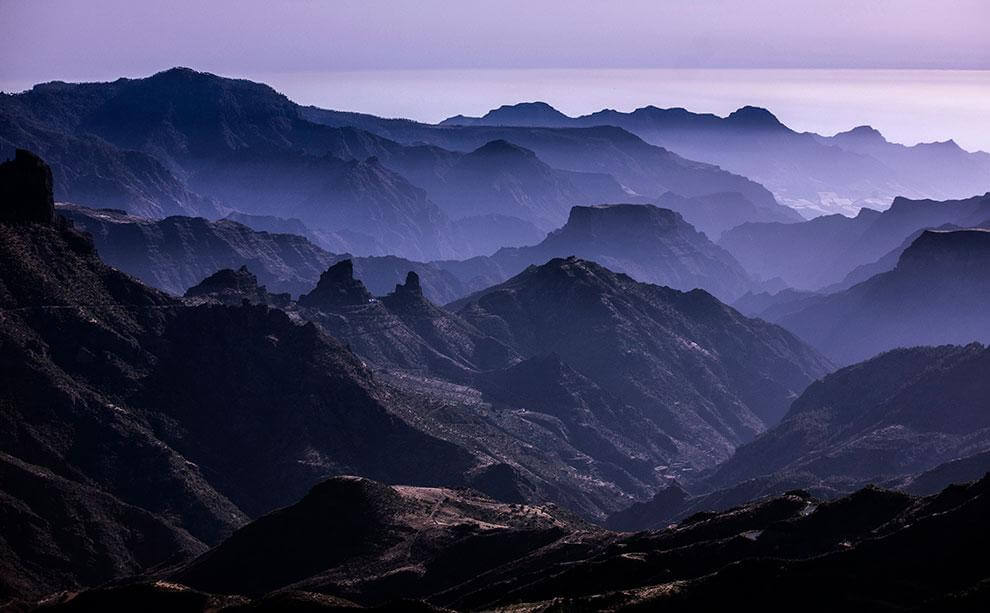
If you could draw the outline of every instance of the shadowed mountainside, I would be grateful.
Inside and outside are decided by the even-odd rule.
[[[197,550],[220,539],[248,519],[294,500],[321,478],[342,472],[358,472],[394,481],[457,484],[475,462],[467,452],[415,430],[386,410],[387,394],[353,354],[311,325],[297,325],[285,313],[262,306],[187,306],[101,263],[88,239],[59,217],[48,223],[22,221],[21,210],[51,207],[51,192],[35,201],[0,202],[0,367],[0,447],[7,477],[0,483],[2,516],[27,521],[28,531],[5,535],[3,558],[8,567],[0,584],[0,596],[36,595],[106,579]],[[78,517],[80,524],[57,522],[59,517]],[[28,172],[46,172],[40,160]],[[400,459],[390,451],[404,449]]]
[[[869,487],[837,501],[820,502],[800,490],[719,513],[698,514],[664,530],[632,534],[614,533],[582,526],[553,508],[499,504],[466,491],[385,486],[361,479],[339,478],[320,484],[297,504],[257,520],[216,548],[185,565],[134,583],[88,591],[52,603],[50,611],[72,611],[87,608],[170,606],[175,610],[201,611],[211,602],[220,611],[233,604],[252,610],[335,610],[342,605],[416,607],[468,610],[544,611],[565,608],[582,610],[657,609],[683,611],[734,606],[743,598],[757,600],[769,610],[790,610],[798,599],[806,610],[825,611],[843,607],[874,610],[909,608],[976,610],[986,598],[987,563],[981,553],[989,543],[982,525],[988,506],[987,478],[922,499]],[[252,594],[234,604],[207,595],[211,592]],[[259,595],[280,588],[279,595]]]

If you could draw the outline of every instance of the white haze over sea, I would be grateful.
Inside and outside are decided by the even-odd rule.
[[[907,144],[953,139],[965,149],[990,151],[990,71],[914,70],[702,69],[490,69],[482,70],[431,70],[271,73],[238,75],[268,83],[301,104],[436,122],[454,114],[479,115],[498,105],[542,99],[568,115],[585,114],[609,107],[626,112],[642,106],[683,107],[696,112],[710,112],[723,116],[745,104],[766,107],[792,129],[830,135],[865,123],[874,126],[891,141]]]

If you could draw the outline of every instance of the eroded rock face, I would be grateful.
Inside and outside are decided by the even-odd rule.
[[[185,298],[210,300],[233,306],[240,306],[245,301],[250,304],[263,304],[279,307],[287,307],[291,301],[289,293],[271,294],[264,285],[259,285],[257,277],[245,266],[241,266],[238,270],[224,269],[219,270],[185,292]]]
[[[16,149],[15,159],[0,163],[0,221],[33,222],[50,224],[54,222],[53,178],[51,169],[41,158],[24,149]]]
[[[361,281],[354,279],[352,260],[348,259],[336,263],[325,271],[313,291],[300,297],[299,301],[300,305],[311,307],[330,307],[365,304],[370,302],[373,298]]]

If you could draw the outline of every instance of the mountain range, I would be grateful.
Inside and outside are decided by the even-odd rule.
[[[773,610],[982,610],[990,597],[984,553],[990,464],[990,310],[990,195],[949,199],[987,191],[987,154],[963,152],[951,143],[901,147],[866,126],[830,137],[790,130],[764,109],[745,107],[724,118],[656,107],[571,118],[542,103],[507,105],[478,118],[459,116],[437,125],[301,106],[263,84],[174,68],[146,78],[79,84],[47,83],[0,100],[0,609],[17,611],[550,610],[700,610],[752,605]],[[799,212],[851,212],[804,219]]]
[[[643,107],[627,113],[608,109],[574,118],[566,116],[543,102],[501,106],[480,117],[455,116],[440,123],[447,126],[513,126],[540,127],[617,126],[649,142],[689,158],[716,164],[725,169],[751,178],[768,187],[779,201],[811,216],[832,213],[855,214],[861,207],[883,209],[896,197],[951,199],[984,192],[990,179],[990,153],[965,151],[952,141],[906,146],[889,142],[871,126],[859,126],[831,137],[789,129],[767,110],[747,105],[724,117],[676,108]]]
[[[897,258],[887,255],[904,246],[905,241],[922,230],[947,226],[966,227],[990,226],[990,193],[961,200],[937,201],[896,198],[889,209],[882,212],[864,208],[853,218],[833,214],[796,224],[760,223],[742,224],[723,233],[718,244],[727,250],[752,274],[761,279],[780,278],[787,286],[802,290],[821,290],[836,286],[849,286],[848,276],[865,277],[859,267],[872,265],[868,271],[874,274],[885,271],[874,264],[883,259],[891,267]]]
[[[779,221],[799,219],[760,185],[707,164],[689,161],[617,128],[547,130],[485,129],[456,130],[421,124],[406,131],[417,135],[411,140],[394,140],[373,131],[375,122],[339,120],[347,115],[301,108],[266,85],[176,68],[142,79],[122,79],[109,83],[46,83],[21,94],[0,96],[0,148],[5,154],[17,146],[37,151],[51,162],[57,181],[56,199],[77,204],[115,208],[150,219],[179,214],[215,219],[231,213],[299,219],[317,233],[346,237],[347,248],[359,255],[397,255],[423,260],[480,255],[489,229],[485,220],[494,214],[502,227],[499,246],[512,245],[561,224],[572,206],[637,198],[648,201],[670,190],[687,197],[736,191]]]

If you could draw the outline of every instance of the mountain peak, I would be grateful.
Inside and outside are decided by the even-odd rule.
[[[544,126],[557,127],[568,124],[573,120],[545,102],[535,101],[501,106],[491,110],[481,117],[470,117],[459,115],[444,120],[440,125],[473,125],[533,127]]]
[[[503,139],[496,139],[488,142],[474,150],[471,154],[478,155],[523,155],[536,157],[532,151]]]
[[[768,110],[762,107],[750,106],[744,106],[731,113],[726,119],[739,125],[752,128],[770,128],[775,129],[784,127],[782,123]]]
[[[483,119],[491,120],[500,118],[525,119],[531,120],[540,118],[544,119],[565,120],[569,118],[547,103],[540,101],[534,101],[532,102],[524,102],[508,105],[503,105],[486,113]]]
[[[332,307],[365,304],[373,300],[373,297],[360,280],[354,279],[353,268],[353,263],[351,259],[346,259],[334,264],[322,274],[315,288],[309,293],[299,297],[299,304],[308,307]]]
[[[31,222],[50,224],[54,222],[53,176],[50,167],[40,158],[26,149],[16,149],[14,160],[9,160],[0,164],[0,221]]]
[[[882,144],[887,142],[881,133],[876,129],[868,125],[859,125],[847,131],[837,133],[833,138],[842,141],[854,140],[861,144]]]

